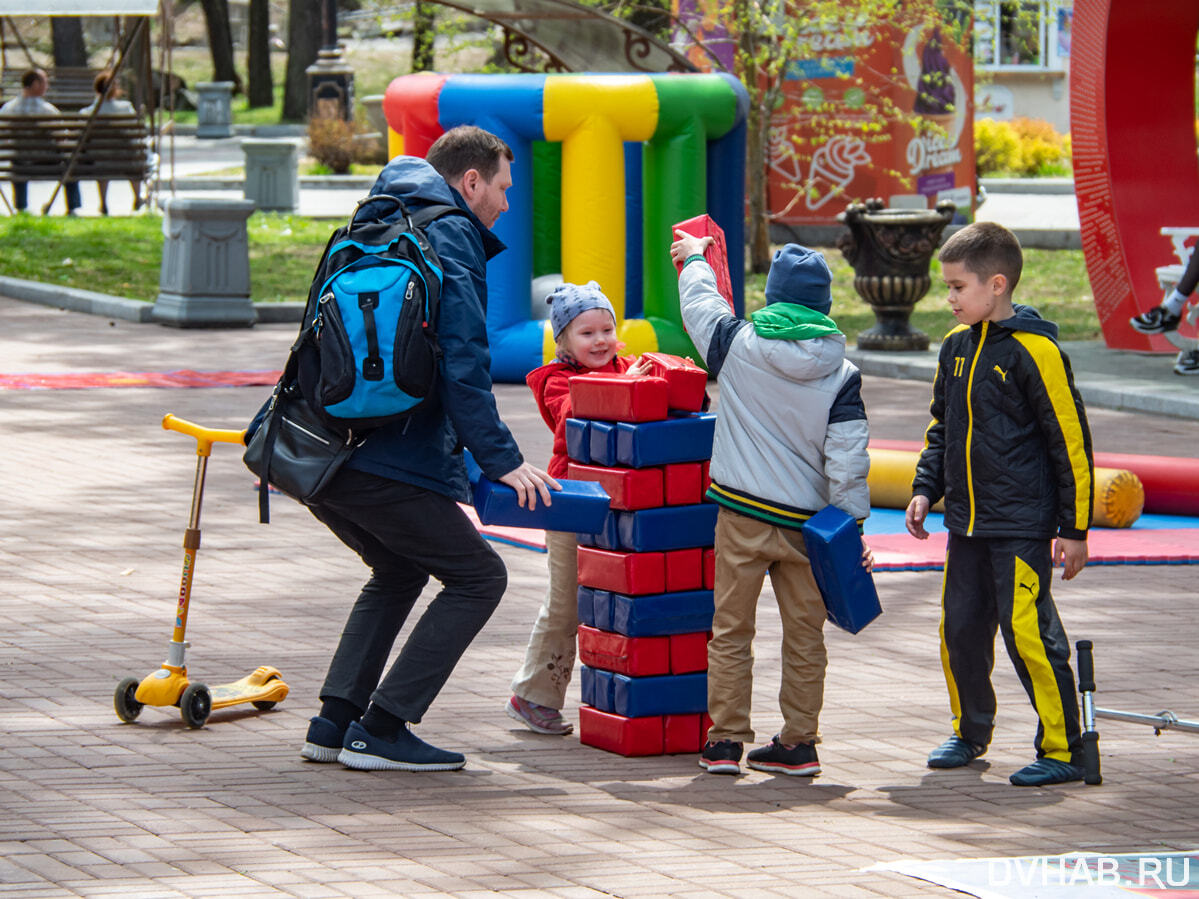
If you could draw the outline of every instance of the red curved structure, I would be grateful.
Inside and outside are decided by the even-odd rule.
[[[1074,7],[1070,86],[1074,176],[1082,243],[1096,307],[1108,347],[1176,353],[1178,349],[1161,336],[1148,337],[1131,330],[1127,319],[1161,302],[1162,293],[1155,276],[1155,267],[1174,262],[1170,241],[1159,233],[1162,226],[1199,226],[1199,166],[1196,155],[1194,73],[1196,38],[1199,31],[1199,5],[1192,0],[1076,0]]]

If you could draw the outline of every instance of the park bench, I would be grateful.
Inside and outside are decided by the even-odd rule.
[[[60,67],[47,69],[49,84],[45,99],[63,112],[74,112],[92,103],[95,99],[93,82],[98,70],[84,67]],[[22,96],[21,78],[25,69],[5,68],[0,74],[0,98],[5,101]]]
[[[77,113],[39,116],[0,116],[0,181],[78,181],[134,179],[147,181],[153,174],[153,157],[148,151],[149,132],[144,120],[138,115],[108,115],[91,117]]]

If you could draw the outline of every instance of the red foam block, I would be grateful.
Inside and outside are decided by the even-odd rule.
[[[704,549],[703,560],[703,589],[712,590],[714,586],[715,561],[714,548]]]
[[[728,303],[730,310],[735,314],[732,283],[730,274],[726,241],[723,230],[707,213],[675,224],[672,228],[697,237],[712,236],[714,241],[704,251],[704,258],[713,269],[716,277],[718,291]],[[676,263],[676,267],[681,271],[681,263]],[[670,239],[674,239],[673,231]]]
[[[666,636],[648,637],[630,637],[580,624],[578,631],[579,660],[591,667],[637,677],[681,673],[672,671],[672,652],[675,638]]]
[[[628,511],[660,507],[664,504],[664,471],[660,468],[648,468],[640,469],[603,467],[570,462],[567,477],[571,479],[598,482],[609,495],[612,509]]]
[[[674,592],[701,589],[703,580],[702,563],[702,549],[697,547],[664,552],[664,576],[665,584],[663,592]]]
[[[692,412],[702,411],[707,383],[707,373],[689,359],[675,355],[656,352],[642,353],[641,359],[649,362],[649,375],[664,378],[668,385],[668,404],[670,409]]]
[[[706,741],[707,732],[712,723],[710,717],[705,714],[684,714],[663,716],[664,754],[689,753],[700,752]]]
[[[626,756],[662,755],[664,747],[663,716],[651,716],[631,718],[601,711],[586,705],[579,707],[580,731],[580,743]]]
[[[669,403],[669,388],[666,379],[657,377],[631,377],[613,374],[584,374],[569,379],[572,414],[576,418],[631,422],[657,421],[668,417]]]
[[[697,633],[678,634],[669,636],[669,661],[671,674],[683,674],[707,670],[708,664],[707,648],[709,637],[708,632],[695,632]]]
[[[703,471],[701,463],[696,462],[678,463],[663,466],[664,503],[658,505],[688,505],[701,503],[703,498],[702,475]],[[605,489],[611,496],[613,491],[604,484]]]
[[[705,461],[701,463],[701,476],[702,492],[705,496],[711,485],[710,466],[710,461]]]
[[[578,576],[580,584],[631,596],[644,595],[692,588],[667,586],[665,557],[676,553],[649,552],[645,553],[615,552],[592,547],[580,546],[578,550]]]

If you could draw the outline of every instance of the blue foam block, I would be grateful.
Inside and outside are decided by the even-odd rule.
[[[591,460],[590,443],[590,421],[583,419],[567,418],[565,425],[565,434],[568,456],[574,461],[585,464],[589,464]]]
[[[616,711],[615,704],[614,673],[581,664],[580,672],[581,702],[606,712],[612,712]]]
[[[630,636],[656,636],[707,631],[711,629],[714,612],[713,590],[696,590],[644,595],[635,597],[610,592],[601,602],[610,608],[610,625],[604,629]]]
[[[612,623],[612,592],[580,585],[577,592],[577,603],[580,622],[599,629],[609,631],[613,630]]]
[[[617,714],[629,717],[674,714],[702,713],[707,711],[707,672],[696,672],[691,674],[636,677],[620,674],[611,674],[613,711]]]
[[[593,534],[578,534],[577,538],[580,545],[591,546],[609,550],[618,550],[622,548],[618,532],[618,524],[617,513],[610,511],[601,528]]]
[[[617,427],[615,423],[596,420],[591,420],[589,428],[590,439],[589,443],[591,464],[611,467],[616,465],[616,449]]]
[[[615,445],[615,462],[602,464],[617,464],[638,468],[683,462],[704,461],[711,457],[716,416],[712,413],[674,414],[665,420],[635,424],[622,423],[616,424]]]
[[[831,504],[805,522],[802,533],[814,576],[823,598],[830,622],[855,635],[883,612],[871,573],[862,568],[862,542],[854,518]]]
[[[620,548],[638,552],[666,551],[696,547],[713,546],[718,507],[715,503],[701,503],[692,505],[664,507],[627,512],[615,512]]]
[[[472,490],[473,504],[481,524],[584,533],[594,533],[603,528],[609,513],[610,501],[607,492],[596,482],[564,479],[556,479],[563,489],[552,492],[552,503],[547,507],[539,498],[536,507],[531,510],[521,507],[515,490],[507,485],[492,481],[485,477],[468,452],[464,456]]]

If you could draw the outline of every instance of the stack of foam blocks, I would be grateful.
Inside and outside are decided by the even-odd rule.
[[[572,419],[566,423],[570,478],[599,482],[612,500],[606,524],[597,534],[580,534],[578,555],[581,682],[580,742],[629,757],[700,751],[711,723],[707,716],[707,646],[713,614],[714,535],[717,506],[704,500],[716,416],[702,412],[707,374],[687,360],[662,354],[648,354],[653,376],[637,378],[600,375],[579,376],[571,380]]]

